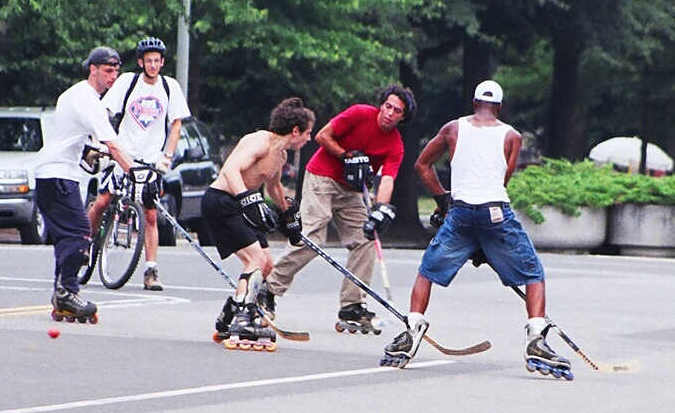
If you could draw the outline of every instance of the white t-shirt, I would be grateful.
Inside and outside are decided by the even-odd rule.
[[[144,81],[144,77],[142,73],[129,96],[119,131],[119,143],[122,147],[132,158],[154,163],[159,159],[167,135],[166,124],[167,115],[169,128],[174,120],[189,117],[190,113],[185,97],[179,85],[175,79],[165,76],[171,97],[167,96],[162,80],[158,77],[154,84],[149,84]],[[121,112],[124,98],[136,73],[127,72],[121,75],[103,98],[103,104],[114,113]]]
[[[451,195],[454,200],[459,200],[472,204],[479,204],[498,201],[509,202],[509,198],[504,183],[504,179],[507,168],[507,164],[504,152],[504,143],[507,133],[514,129],[509,125],[499,121],[499,125],[490,127],[486,126],[480,127],[473,126],[469,121],[469,117],[461,117],[458,122],[458,136],[455,151],[451,163]]]
[[[90,135],[101,141],[111,141],[116,140],[116,135],[109,122],[107,112],[100,100],[99,95],[86,79],[72,86],[59,96],[54,115],[46,126],[44,137],[44,146],[38,153],[33,164],[36,178],[62,178],[77,181],[83,176],[79,164],[84,146]]]

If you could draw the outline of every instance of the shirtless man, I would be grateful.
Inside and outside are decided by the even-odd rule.
[[[310,109],[305,108],[301,99],[294,97],[283,100],[272,112],[268,129],[246,134],[238,143],[225,162],[217,178],[206,192],[202,202],[202,213],[212,231],[220,257],[224,259],[234,253],[244,265],[234,296],[228,298],[216,322],[216,328],[222,338],[232,337],[225,346],[232,349],[239,343],[247,340],[255,341],[261,338],[274,340],[274,331],[261,326],[255,302],[258,289],[263,280],[274,268],[265,233],[275,229],[279,220],[278,229],[288,237],[292,244],[300,243],[301,224],[298,206],[285,198],[281,180],[282,167],[287,161],[287,149],[298,150],[312,138],[310,134],[315,122],[315,115]],[[283,211],[278,218],[266,204],[260,188],[264,184],[272,201]]]

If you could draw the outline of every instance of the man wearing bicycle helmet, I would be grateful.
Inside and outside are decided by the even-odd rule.
[[[87,253],[91,239],[89,222],[85,213],[79,188],[80,173],[78,167],[85,145],[92,135],[108,147],[108,151],[124,170],[128,170],[132,161],[117,145],[115,131],[111,128],[106,111],[100,100],[100,95],[106,91],[116,79],[121,61],[118,52],[108,47],[97,47],[92,50],[82,66],[88,72],[88,78],[75,84],[59,96],[52,122],[52,132],[39,152],[34,163],[36,182],[36,200],[45,222],[49,237],[53,241],[55,254],[55,277],[52,301],[54,308],[52,315],[57,322],[67,317],[69,321],[74,317],[84,322],[87,318],[94,323],[96,319],[96,305],[80,298],[77,276],[80,267],[88,260]]]
[[[143,73],[123,73],[104,97],[103,103],[115,116],[115,127],[119,128],[119,143],[134,159],[153,164],[162,172],[166,172],[170,169],[180,134],[182,119],[189,117],[190,113],[185,97],[176,79],[159,74],[165,62],[166,47],[162,40],[154,37],[147,37],[138,42],[136,50],[138,64]],[[145,252],[146,264],[144,274],[144,289],[156,291],[164,290],[159,280],[157,261],[158,239],[157,212],[153,202],[161,195],[161,179],[144,186],[142,197],[145,215]],[[89,215],[93,228],[98,227],[103,212],[111,198],[109,185],[113,184],[111,179],[104,184],[98,198],[90,210]]]

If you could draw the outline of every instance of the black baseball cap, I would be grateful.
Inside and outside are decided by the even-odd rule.
[[[121,59],[118,52],[114,49],[106,46],[100,46],[91,50],[87,58],[83,61],[82,65],[85,70],[92,64],[97,65],[101,64],[115,66],[121,66]]]

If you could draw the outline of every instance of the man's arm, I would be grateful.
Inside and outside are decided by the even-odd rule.
[[[128,172],[132,165],[132,161],[130,157],[113,141],[105,141],[103,142],[108,148],[109,152],[111,156],[120,166],[125,172]]]
[[[171,125],[167,143],[165,147],[164,154],[169,159],[173,158],[180,136],[180,132],[182,124],[182,119],[175,119]]]
[[[505,174],[504,183],[505,188],[512,175],[516,168],[519,154],[522,143],[522,139],[520,134],[514,130],[512,130],[507,133],[505,140],[504,147],[504,152],[507,163],[507,170]]]
[[[435,137],[427,143],[415,163],[415,170],[425,186],[435,195],[440,195],[445,193],[446,189],[443,187],[433,166],[435,162],[439,160],[443,153],[448,150],[450,160],[452,159],[456,145],[458,125],[456,121],[451,121],[443,126]]]
[[[394,188],[394,177],[387,175],[383,175],[380,180],[376,197],[375,202],[380,203],[390,203]]]
[[[316,142],[327,150],[331,154],[337,158],[346,151],[343,147],[339,145],[336,139],[330,122],[329,122],[316,134],[315,138]]]
[[[285,198],[285,194],[284,189],[281,182],[282,166],[272,178],[265,183],[265,188],[268,194],[274,203],[283,211],[287,210],[289,206]],[[283,158],[285,164],[287,155],[284,151]]]

